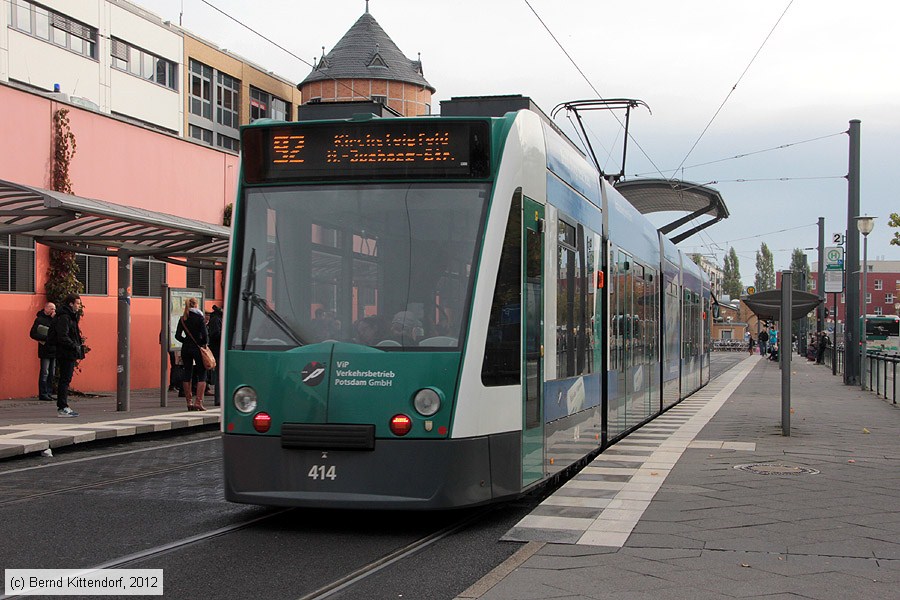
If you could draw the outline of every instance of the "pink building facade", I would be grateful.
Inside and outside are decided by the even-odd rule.
[[[76,141],[76,152],[69,170],[73,191],[76,195],[222,225],[225,207],[234,201],[239,167],[238,155],[122,121],[116,118],[60,102],[10,86],[0,85],[0,161],[0,180],[49,189],[53,147],[53,116],[61,108],[68,109],[69,124]],[[36,396],[38,369],[37,344],[27,336],[33,319],[46,301],[45,288],[49,248],[34,243],[33,289],[20,289],[28,274],[17,273],[20,290],[0,289],[0,399]],[[82,327],[91,350],[73,379],[73,387],[86,392],[116,389],[116,288],[117,260],[112,258],[107,260],[105,294],[101,282],[93,281],[92,293],[83,295],[85,310]],[[140,298],[136,283],[131,305],[131,384],[134,389],[155,387],[159,384],[161,300],[156,290]],[[187,287],[188,269],[160,262],[168,286]],[[222,303],[221,276],[216,273],[214,290],[207,289],[208,306]],[[7,245],[9,237],[0,235],[0,242]]]

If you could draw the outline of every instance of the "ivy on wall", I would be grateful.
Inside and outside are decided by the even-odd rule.
[[[69,111],[65,108],[58,108],[53,115],[53,157],[51,169],[51,188],[55,191],[72,194],[72,184],[69,173],[71,162],[76,152],[76,139],[70,128],[68,116]],[[76,277],[79,271],[74,252],[51,248],[45,288],[47,301],[60,305],[69,293],[82,293],[83,287]]]

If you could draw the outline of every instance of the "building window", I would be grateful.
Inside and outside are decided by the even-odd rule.
[[[888,304],[893,304],[894,302],[894,294],[892,293],[886,293],[885,296],[885,303]]]
[[[108,267],[108,259],[104,256],[90,256],[78,253],[74,256],[78,267],[77,279],[83,286],[84,294],[89,295],[102,295],[104,296],[108,294],[108,275],[107,271]]]
[[[874,314],[878,316],[883,316],[883,311],[882,307],[879,306],[874,309]]]
[[[212,146],[213,140],[213,133],[211,130],[207,129],[191,124],[189,127],[189,136],[194,139],[202,141]]]
[[[234,151],[235,152],[239,152],[240,147],[240,143],[238,139],[227,136],[221,134],[217,134],[217,145],[222,148]]]
[[[174,62],[140,49],[116,38],[111,38],[111,45],[112,67],[168,88],[177,91],[177,67]]]
[[[36,38],[44,40],[89,58],[97,60],[97,29],[88,26],[61,14],[34,4],[26,0],[10,0],[10,26],[17,30]]]
[[[268,93],[253,87],[250,87],[250,121],[251,123],[258,119],[267,118],[286,121],[290,120],[290,106],[284,101]]]
[[[212,120],[212,84],[213,72],[212,68],[195,60],[191,59],[189,63],[190,75],[190,112],[195,115]]]
[[[238,111],[240,106],[239,99],[240,81],[223,73],[219,72],[217,75],[216,96],[217,103],[216,110],[216,122],[227,127],[238,128],[240,124]]]
[[[845,293],[842,292],[841,295],[841,304],[845,304]]]
[[[161,297],[161,285],[166,283],[166,263],[150,259],[134,258],[132,272],[132,288],[134,297]]]
[[[810,289],[812,290],[816,290],[817,285],[817,281],[816,278],[812,278],[811,280],[810,278]]]
[[[192,288],[198,288],[203,287],[205,290],[205,298],[210,299],[215,298],[216,294],[215,285],[215,270],[211,269],[203,269],[195,267],[187,267],[187,287]]]
[[[384,105],[388,104],[387,103],[387,96],[381,95],[372,95],[371,98],[372,102]]]
[[[865,296],[865,304],[870,304],[872,301],[872,294],[870,293],[866,293]]]
[[[16,234],[0,234],[0,292],[34,292],[35,270],[35,248],[33,238]]]
[[[883,280],[875,280],[874,284],[874,288],[877,292],[883,289]]]

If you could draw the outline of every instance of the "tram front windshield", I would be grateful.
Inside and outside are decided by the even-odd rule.
[[[474,262],[478,253],[489,191],[486,184],[414,184],[250,188],[245,192],[239,260],[233,262],[237,306],[231,348],[251,350],[284,350],[307,344],[332,341],[360,344],[386,350],[448,350],[460,347],[468,312]]]

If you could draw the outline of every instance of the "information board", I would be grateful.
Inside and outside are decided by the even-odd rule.
[[[844,257],[843,248],[839,246],[825,247],[825,276],[824,293],[840,293],[844,291]]]
[[[167,338],[169,351],[180,351],[182,344],[175,339],[175,334],[178,323],[184,313],[185,302],[188,298],[195,297],[198,301],[198,308],[203,311],[204,303],[204,294],[202,289],[190,288],[168,288],[169,317],[168,332]]]

